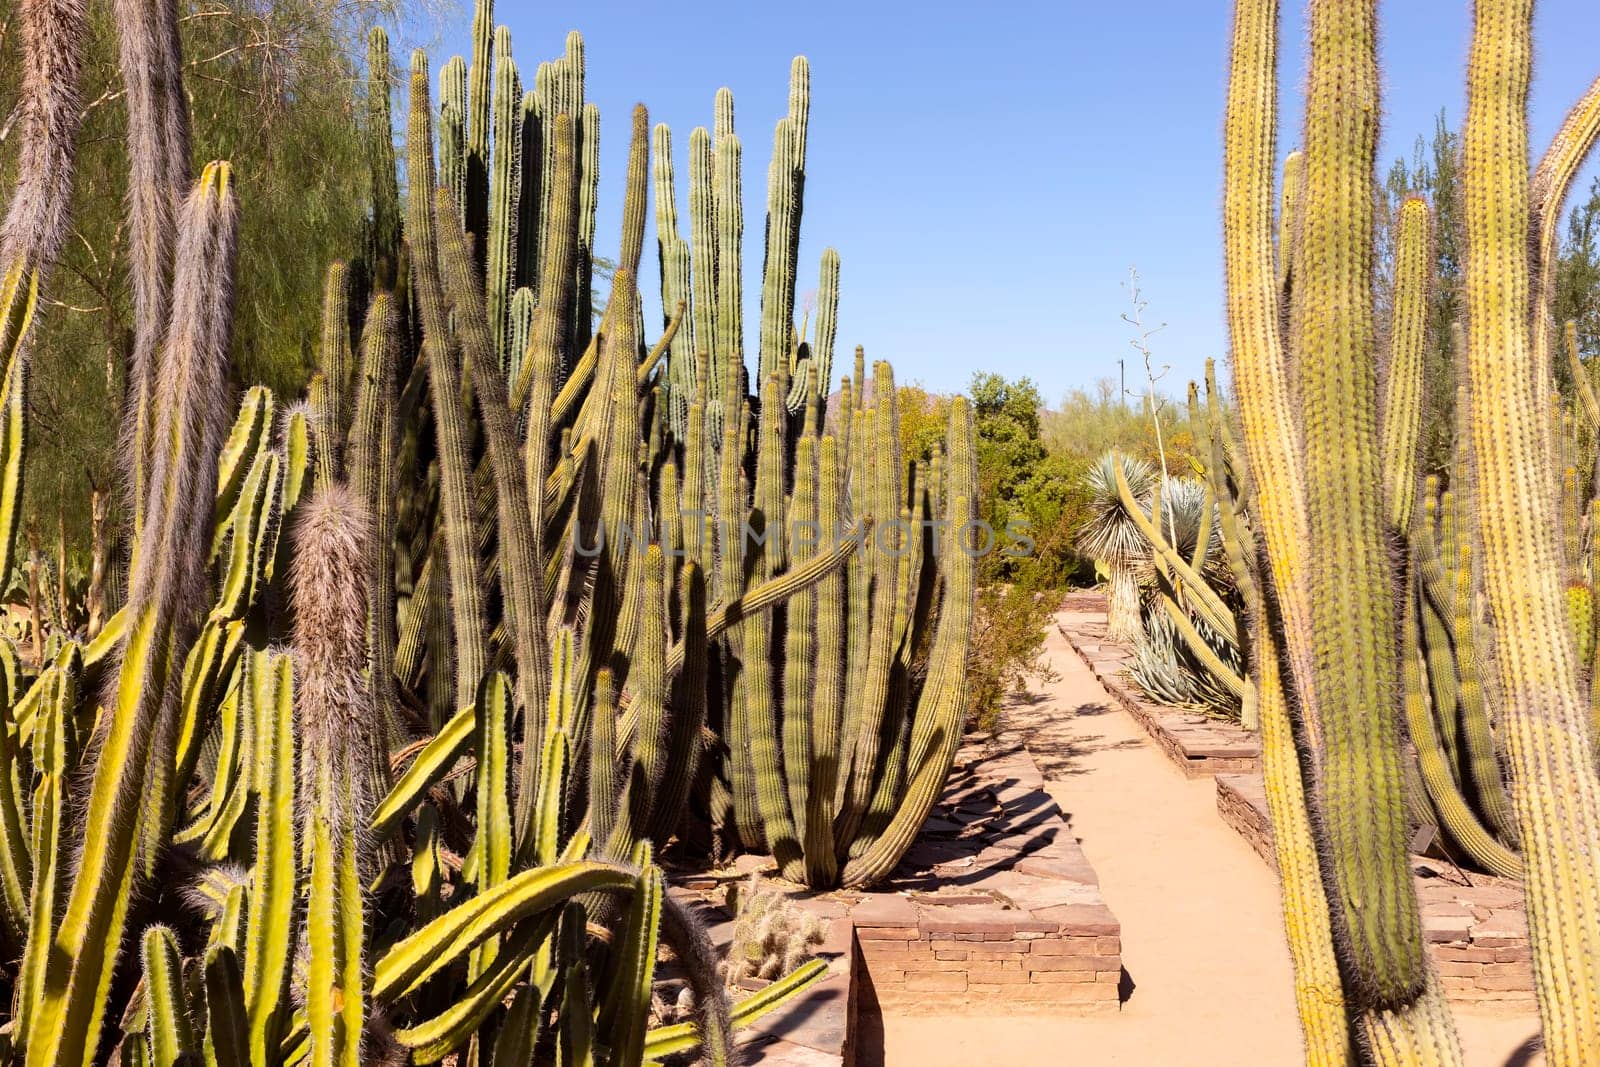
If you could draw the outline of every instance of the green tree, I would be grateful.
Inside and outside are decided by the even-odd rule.
[[[974,374],[969,389],[973,407],[977,445],[981,518],[1002,538],[1009,523],[1028,520],[1019,500],[1020,491],[1047,454],[1040,435],[1040,412],[1044,404],[1036,386],[1026,377],[1010,382],[999,374],[980,372]],[[987,554],[980,566],[980,573],[990,580],[1015,577],[1020,566],[1016,558],[1001,552]]]
[[[1428,314],[1430,337],[1425,363],[1425,410],[1423,424],[1424,473],[1447,473],[1453,458],[1456,377],[1453,354],[1453,328],[1461,313],[1462,244],[1460,223],[1461,201],[1460,171],[1461,135],[1450,127],[1444,110],[1440,109],[1431,139],[1417,136],[1411,160],[1395,159],[1384,185],[1388,210],[1380,212],[1379,253],[1380,313],[1387,313],[1393,261],[1393,223],[1404,200],[1419,195],[1428,201],[1434,213],[1435,255],[1435,281]]]
[[[182,0],[179,5],[186,81],[190,96],[195,168],[214,158],[231,159],[243,193],[233,363],[241,383],[263,382],[288,397],[305,385],[318,326],[323,276],[328,261],[359,255],[367,206],[368,172],[361,147],[364,106],[363,37],[370,20],[392,14],[399,0]],[[90,6],[88,47],[82,91],[85,113],[72,211],[73,234],[47,294],[31,392],[28,512],[51,517],[60,507],[75,545],[87,542],[90,488],[115,481],[115,446],[132,325],[123,206],[126,191],[125,114],[116,35],[109,3]],[[11,9],[0,16],[0,175],[8,179],[15,166],[15,147],[6,137],[17,102],[20,58]]]

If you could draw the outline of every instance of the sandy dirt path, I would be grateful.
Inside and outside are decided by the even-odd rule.
[[[887,1017],[880,1035],[864,1027],[861,1062],[892,1067],[935,1067],[989,1063],[1009,1065],[1173,1065],[1183,1067],[1301,1064],[1301,1041],[1292,998],[1290,961],[1281,924],[1276,879],[1267,866],[1217,815],[1211,779],[1187,779],[1162,756],[1131,717],[1121,710],[1053,628],[1045,649],[1060,680],[1038,686],[1033,700],[1010,710],[1008,725],[1029,732],[1029,747],[1101,881],[1104,898],[1122,922],[1123,960],[1132,988],[1118,1016],[1082,1019],[939,1017]],[[1457,1014],[1469,1067],[1528,1067],[1544,1062],[1528,1043],[1538,1030],[1535,1017]]]

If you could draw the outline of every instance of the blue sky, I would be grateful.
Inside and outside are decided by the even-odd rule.
[[[1152,342],[1173,393],[1224,347],[1219,240],[1220,135],[1231,5],[1224,0],[1126,0],[1122,3],[848,3],[820,0],[795,8],[722,0],[683,5],[609,3],[501,3],[495,17],[508,26],[526,81],[538,60],[559,55],[566,29],[578,28],[587,39],[588,95],[602,111],[600,251],[613,252],[618,240],[628,114],[637,100],[673,128],[680,199],[687,199],[687,133],[711,120],[713,92],[723,84],[733,89],[745,163],[748,323],[754,327],[771,128],[785,111],[788,63],[799,52],[812,61],[812,103],[800,290],[812,289],[821,250],[832,244],[841,255],[840,361],[858,343],[896,365],[900,378],[940,390],[961,389],[975,368],[1034,378],[1048,401],[1116,372],[1118,358],[1138,358],[1128,344],[1126,274],[1139,267],[1152,321],[1169,324]],[[1439,107],[1460,119],[1470,25],[1468,0],[1391,0],[1383,5],[1386,116],[1382,168],[1431,128]],[[1594,0],[1540,0],[1533,124],[1535,154],[1541,151],[1566,110],[1600,70],[1593,45],[1600,23]],[[1299,130],[1303,4],[1288,2],[1283,20],[1285,149]],[[468,45],[469,2],[447,18],[432,57],[434,67]],[[645,296],[656,292],[653,237],[647,238]]]

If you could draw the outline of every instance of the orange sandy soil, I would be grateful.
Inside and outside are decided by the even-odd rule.
[[[1125,1001],[1119,1015],[1078,1019],[1008,1018],[956,1016],[862,1018],[858,1057],[861,1067],[970,1067],[975,1064],[1093,1066],[1119,1064],[1193,1067],[1300,1064],[1303,1060],[1275,875],[1217,815],[1211,779],[1187,779],[1170,765],[1131,718],[1116,705],[1052,626],[1045,651],[1060,680],[1042,684],[1006,712],[1009,725],[1029,732],[1029,748],[1100,878],[1104,899],[1121,921]],[[1529,1067],[1545,1062],[1536,1048],[1536,1016],[1469,1013],[1458,1009],[1455,1015],[1469,1067]]]

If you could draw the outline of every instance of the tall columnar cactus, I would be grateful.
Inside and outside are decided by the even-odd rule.
[[[166,821],[174,786],[165,769],[173,758],[178,719],[177,684],[199,614],[204,610],[206,571],[192,561],[207,558],[226,383],[227,354],[231,326],[236,200],[227,164],[211,164],[186,203],[179,228],[171,317],[155,382],[154,443],[142,534],[135,546],[128,605],[129,629],[117,682],[107,701],[114,710],[101,741],[88,800],[84,840],[56,941],[63,951],[52,953],[27,1053],[30,1063],[89,1063],[94,1055],[112,973],[125,924],[139,826]]]
[[[1263,549],[1264,638],[1285,648],[1286,685],[1301,716],[1297,753],[1263,740],[1291,937],[1302,982],[1329,988],[1328,942],[1340,946],[1342,1001],[1377,1062],[1452,1062],[1460,1056],[1422,948],[1405,860],[1395,716],[1371,714],[1394,693],[1395,603],[1403,604],[1404,708],[1441,823],[1483,864],[1525,871],[1536,980],[1551,1063],[1584,1063],[1600,1038],[1591,943],[1600,927],[1600,901],[1586,857],[1600,850],[1600,796],[1566,595],[1574,552],[1563,552],[1550,385],[1548,286],[1552,228],[1572,174],[1600,131],[1594,91],[1579,102],[1531,182],[1525,159],[1532,5],[1526,0],[1491,0],[1475,5],[1464,168],[1466,383],[1456,438],[1469,443],[1473,476],[1416,512],[1408,471],[1415,460],[1418,303],[1425,284],[1426,209],[1413,203],[1402,209],[1390,370],[1379,438],[1370,323],[1371,155],[1377,107],[1373,4],[1320,0],[1312,5],[1312,51],[1303,187],[1296,200],[1288,345],[1276,312],[1285,273],[1273,267],[1270,232],[1276,4],[1244,0],[1237,7],[1226,163],[1229,311],[1242,419]],[[1475,560],[1479,559],[1497,652],[1498,738],[1491,734],[1477,674]],[[1309,1041],[1319,1062],[1343,1062],[1347,1056],[1334,1001],[1300,999]],[[1412,538],[1416,584],[1404,591],[1382,543],[1384,524]],[[1511,771],[1511,827],[1498,798],[1497,742]],[[1466,489],[1474,494],[1470,526],[1454,517]],[[1276,717],[1277,703],[1262,689],[1264,728]],[[1520,844],[1520,858],[1507,852],[1491,830]],[[1475,795],[1487,829],[1459,794]]]
[[[1476,5],[1468,81],[1468,115],[1464,138],[1466,352],[1477,490],[1476,537],[1481,546],[1485,593],[1496,634],[1502,723],[1512,796],[1527,874],[1529,920],[1536,984],[1550,1063],[1582,1063],[1600,1043],[1599,960],[1582,947],[1600,937],[1600,899],[1590,858],[1600,852],[1600,775],[1596,775],[1564,599],[1558,529],[1548,490],[1552,457],[1549,437],[1550,360],[1535,366],[1533,333],[1547,328],[1548,293],[1537,299],[1530,281],[1529,237],[1536,220],[1558,216],[1566,182],[1536,183],[1537,204],[1530,206],[1526,109],[1532,47],[1532,4],[1522,0],[1491,0]],[[1558,138],[1539,174],[1572,174],[1568,154],[1587,155],[1589,138]],[[1586,98],[1577,113],[1594,111]]]
[[[729,1010],[709,943],[663,888],[653,854],[729,775],[750,783],[744,838],[781,843],[793,877],[863,884],[892,870],[939,792],[959,735],[974,567],[966,540],[973,511],[970,416],[957,404],[946,465],[901,470],[890,370],[879,367],[871,414],[850,402],[834,435],[822,423],[837,304],[837,257],[827,253],[816,341],[792,318],[808,71],[798,60],[779,143],[766,287],[761,397],[750,397],[743,364],[739,147],[728,93],[717,99],[715,137],[691,137],[692,241],[658,218],[681,310],[650,344],[635,289],[648,203],[650,131],[642,108],[634,115],[618,271],[598,330],[589,313],[598,187],[598,109],[584,101],[581,38],[521,93],[509,43],[484,2],[474,17],[473,58],[445,63],[434,112],[426,56],[413,56],[404,217],[388,125],[388,42],[369,38],[373,214],[360,263],[330,269],[319,369],[308,403],[284,404],[262,387],[246,390],[231,430],[225,426],[236,194],[228,164],[211,164],[180,213],[162,207],[186,181],[187,139],[175,23],[167,6],[121,5],[140,248],[137,340],[149,365],[130,374],[128,493],[137,513],[128,601],[87,644],[55,631],[35,667],[0,640],[0,775],[18,787],[0,791],[0,936],[19,949],[10,1047],[34,1064],[171,1061],[283,1064],[491,1057],[500,1062],[576,1062],[603,1048],[617,1067],[701,1049],[709,1063],[730,1062]],[[0,572],[12,549],[22,474],[26,335],[43,260],[8,265],[0,422]],[[47,108],[68,99],[75,51],[61,33],[75,6],[25,3],[30,68],[60,76],[35,90]],[[664,940],[687,969],[699,1011],[692,1024],[646,1029],[657,944]],[[52,141],[26,159],[20,189],[58,192],[71,144]],[[734,1010],[744,1019],[771,1008],[825,972],[813,962]],[[737,710],[750,741],[730,766],[706,758],[706,728],[726,729]],[[883,630],[852,643],[845,605],[862,596]],[[65,849],[66,812],[82,812],[83,848]],[[791,539],[795,519],[824,527],[805,545]],[[846,720],[851,692],[872,694],[873,707]],[[720,530],[689,512],[726,515]],[[767,539],[747,553],[745,527]]]
[[[369,677],[365,676],[368,588],[366,573],[372,561],[370,513],[357,495],[337,483],[325,486],[301,509],[295,532],[296,548],[290,582],[295,608],[294,648],[300,767],[301,834],[309,861],[306,936],[308,960],[306,1000],[313,1064],[359,1064],[366,998],[362,942],[364,878],[358,844],[367,816],[386,783],[372,781],[371,755],[378,727]]]

